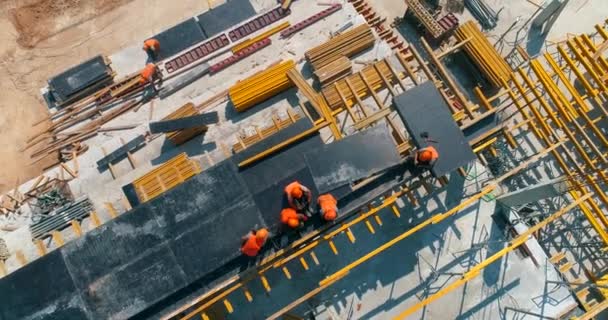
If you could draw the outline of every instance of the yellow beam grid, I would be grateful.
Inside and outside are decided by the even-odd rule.
[[[165,134],[167,140],[169,140],[176,145],[180,145],[186,142],[196,136],[202,133],[207,131],[207,126],[204,125],[200,126],[177,131],[169,132]],[[195,106],[191,103],[187,103],[173,112],[167,116],[162,120],[170,120],[197,115],[198,111]]]
[[[158,196],[164,192],[182,183],[191,177],[201,172],[200,165],[194,160],[190,160],[185,153],[182,153],[139,178],[132,183],[137,194],[142,203],[150,200]]]
[[[324,43],[305,52],[305,56],[312,66],[313,70],[318,70],[322,67],[338,59],[343,56],[350,57],[364,50],[373,46],[375,42],[375,38],[370,26],[364,23],[334,37]]]
[[[501,80],[507,81],[512,72],[511,68],[490,43],[477,25],[471,20],[459,26],[455,31],[456,38],[461,42],[468,41],[464,45],[464,49],[488,80],[496,87],[501,87]]]
[[[324,97],[317,93],[307,81],[303,77],[299,71],[294,68],[290,68],[286,74],[289,79],[308,100],[315,110],[328,124],[333,135],[336,140],[339,140],[343,137],[337,125],[336,121],[330,110]]]
[[[231,49],[234,54],[256,43],[277,33],[289,27],[291,23],[287,22],[282,23],[268,30],[253,38],[247,39],[232,47]]]
[[[273,114],[271,118],[272,120],[272,124],[268,126],[261,129],[256,126],[255,129],[255,134],[247,135],[244,134],[238,137],[238,142],[234,144],[232,148],[234,153],[237,153],[258,142],[268,137],[289,126],[303,117],[299,114],[292,111],[292,109],[287,109],[287,113],[288,117],[284,119],[279,118],[276,114]]]
[[[229,89],[229,96],[237,112],[242,112],[276,95],[281,92],[290,88],[292,84],[287,77],[287,71],[295,66],[294,60],[288,60],[272,66],[266,69],[238,82]]]
[[[473,267],[462,275],[460,279],[452,283],[418,303],[402,312],[392,319],[398,320],[404,319],[434,301],[453,291],[481,274],[482,270],[524,244],[537,232],[549,224],[558,219],[584,201],[591,198],[591,194],[587,194],[553,214],[544,220],[533,226],[515,238],[509,241],[507,246]]]

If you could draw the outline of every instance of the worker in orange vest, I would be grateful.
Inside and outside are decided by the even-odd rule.
[[[140,73],[140,84],[143,85],[150,84],[155,93],[159,92],[158,91],[158,90],[154,83],[157,79],[159,80],[158,85],[158,86],[162,85],[162,76],[156,65],[152,63],[150,63],[146,65],[146,66]]]
[[[298,182],[299,181],[294,181],[285,187],[284,191],[287,197],[288,202],[291,207],[301,212],[307,211],[312,200],[312,194],[310,190],[306,187]]]
[[[151,38],[146,40],[145,39],[142,49],[147,53],[148,57],[148,62],[155,62],[159,58],[160,48],[160,43],[157,39]]]
[[[428,168],[432,167],[435,164],[439,157],[438,151],[432,146],[428,146],[421,149],[416,152],[414,159],[414,164],[421,167]]]
[[[242,238],[243,241],[241,249],[242,253],[250,257],[256,256],[264,245],[269,235],[268,230],[264,228],[257,230],[251,230],[247,235]]]
[[[328,193],[329,194],[324,194],[318,197],[317,201],[320,209],[320,214],[324,221],[332,221],[336,219],[338,214],[337,201],[332,195]]]
[[[294,229],[303,226],[303,223],[307,221],[308,217],[302,214],[298,213],[295,209],[291,208],[286,208],[281,211],[280,218],[281,223],[282,223]]]

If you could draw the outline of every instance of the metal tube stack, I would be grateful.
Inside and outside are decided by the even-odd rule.
[[[30,228],[31,234],[33,239],[42,239],[50,235],[51,231],[60,230],[68,226],[72,220],[80,221],[89,215],[95,209],[89,199],[85,196],[52,211],[49,215],[38,222],[31,225]]]
[[[500,87],[503,81],[508,81],[512,73],[511,68],[490,43],[485,36],[474,22],[468,21],[456,29],[455,35],[459,41],[465,41],[470,38],[470,40],[464,45],[464,49],[488,80],[496,87]]]
[[[294,60],[289,60],[273,66],[261,72],[255,74],[237,83],[229,89],[229,96],[235,108],[238,112],[242,112],[250,108],[255,105],[264,101],[291,87],[292,83],[287,76],[287,71],[296,66]]]

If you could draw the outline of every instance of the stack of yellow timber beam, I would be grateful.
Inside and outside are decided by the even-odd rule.
[[[363,79],[363,76],[371,88],[376,91],[385,87],[383,79],[376,69],[377,68],[388,81],[393,84],[397,81],[393,75],[391,70],[385,61],[380,61],[365,67],[359,72],[349,76],[344,79],[337,81],[334,85],[327,87],[322,90],[323,95],[327,101],[330,108],[334,110],[344,107],[344,101],[350,106],[355,103],[356,99],[354,96],[353,91],[354,90],[361,100],[367,97],[370,93]],[[343,96],[344,100],[336,90],[336,86],[338,87]]]
[[[315,74],[323,87],[347,76],[352,73],[352,68],[351,61],[346,57],[342,56],[336,60],[317,70]]]
[[[289,69],[293,68],[295,64],[293,60],[290,60],[274,65],[269,68],[250,77],[238,82],[229,89],[229,95],[237,112],[242,112],[250,108],[255,105],[264,101],[293,86],[286,74]]]
[[[444,30],[435,19],[422,4],[421,4],[419,0],[406,0],[406,4],[408,5],[408,9],[411,10],[427,31],[431,34],[433,38],[438,39],[444,32]]]
[[[272,118],[273,124],[261,129],[255,128],[257,133],[249,136],[240,137],[238,142],[233,145],[233,152],[237,153],[254,144],[272,135],[289,126],[294,123],[301,118],[301,115],[297,113],[292,113],[288,111],[288,117],[285,119],[281,119],[274,114]]]
[[[475,23],[470,20],[457,28],[455,34],[458,40],[462,42],[470,38],[470,40],[464,45],[464,49],[484,74],[489,81],[496,87],[500,87],[503,81],[508,81],[512,73],[511,68],[491,44]]]
[[[207,130],[207,126],[204,125],[202,126],[166,133],[166,138],[172,142],[176,145],[180,145],[200,134]],[[162,120],[170,120],[197,115],[198,113],[193,103],[188,103],[178,109],[164,118]]]
[[[182,183],[191,177],[201,172],[200,166],[196,161],[189,159],[184,152],[175,157],[133,182],[133,185],[141,202],[146,202],[158,196],[164,192]]]
[[[318,70],[322,67],[340,58],[341,56],[350,57],[374,45],[375,38],[370,27],[366,24],[362,24],[348,31],[341,34],[318,46],[307,51],[305,54],[306,59],[310,62],[314,70]]]

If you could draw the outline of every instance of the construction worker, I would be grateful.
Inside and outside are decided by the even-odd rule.
[[[427,168],[432,167],[439,158],[439,154],[437,150],[432,146],[428,146],[416,151],[414,159],[414,164],[420,167]]]
[[[332,221],[336,219],[338,211],[337,205],[337,201],[332,195],[328,193],[329,194],[324,194],[318,197],[317,201],[320,209],[320,214],[324,221]]]
[[[147,53],[148,57],[147,63],[148,62],[156,62],[159,57],[160,49],[160,42],[153,38],[151,38],[144,41],[143,47],[142,49]]]
[[[299,181],[294,181],[285,187],[284,191],[285,191],[289,205],[293,208],[301,212],[307,211],[312,200],[312,194],[310,190],[306,187],[298,182]]]
[[[242,238],[243,244],[242,242],[241,252],[246,255],[250,257],[256,256],[264,245],[269,235],[268,230],[264,228],[257,230],[251,230],[247,235]]]
[[[298,213],[295,209],[291,208],[286,208],[281,211],[280,217],[281,223],[282,223],[294,229],[303,226],[303,223],[307,221],[308,217],[302,214]]]
[[[162,77],[156,65],[152,63],[148,63],[144,69],[140,72],[140,84],[143,85],[150,84],[155,93],[159,92],[154,83],[158,78],[159,80],[158,86],[159,84],[159,87],[162,83]]]

